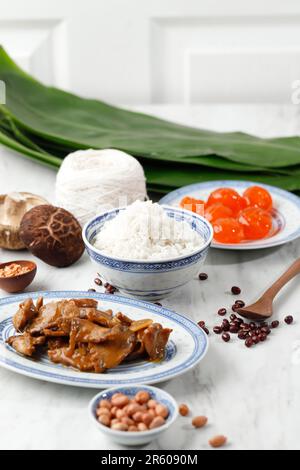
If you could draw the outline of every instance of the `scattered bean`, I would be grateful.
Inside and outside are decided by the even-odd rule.
[[[218,448],[224,446],[226,443],[227,442],[227,438],[225,436],[219,435],[218,435],[209,440],[209,442],[210,446],[214,448]]]
[[[237,295],[241,294],[241,289],[237,286],[233,286],[231,289],[231,291],[233,295]]]
[[[95,278],[94,281],[95,284],[99,286],[103,285],[102,284],[102,282],[100,278]]]
[[[190,412],[189,407],[185,404],[181,404],[179,407],[179,412],[181,416],[187,416],[189,413]]]
[[[285,320],[284,318],[285,323],[289,325],[292,324],[294,319],[293,320],[293,316],[290,315],[286,317],[285,316]]]
[[[218,310],[218,315],[221,316],[225,316],[227,312],[228,311],[224,308],[222,308]]]
[[[195,428],[199,428],[203,427],[207,424],[208,420],[207,417],[203,416],[197,416],[192,420],[192,424]]]
[[[200,273],[199,275],[199,279],[200,281],[204,281],[208,279],[208,274],[206,273]]]
[[[229,342],[231,338],[229,334],[230,333],[223,333],[222,336],[223,341],[225,342]]]
[[[274,320],[276,321],[272,321],[271,326],[273,329],[277,328],[279,325],[280,324],[278,320]]]
[[[213,329],[214,333],[219,335],[220,334],[224,331],[223,330],[222,326],[215,326]]]

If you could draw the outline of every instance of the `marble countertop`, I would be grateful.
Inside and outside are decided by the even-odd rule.
[[[286,287],[276,302],[274,318],[282,319],[287,314],[295,315],[295,324],[290,326],[282,324],[266,342],[248,351],[237,338],[226,344],[216,335],[211,335],[210,348],[205,360],[194,370],[162,386],[180,402],[188,403],[194,414],[207,415],[210,424],[203,430],[193,430],[189,419],[180,418],[174,427],[158,441],[148,445],[145,449],[208,449],[207,440],[216,434],[225,434],[229,440],[228,449],[300,449],[300,361],[299,300],[295,290],[300,287],[298,278]],[[87,411],[88,402],[96,394],[95,390],[74,388],[33,380],[0,368],[0,449],[123,449],[102,436],[90,421]],[[210,275],[206,282],[193,281],[182,291],[175,294],[162,304],[197,320],[205,320],[210,327],[219,321],[216,314],[219,307],[230,307],[234,299],[229,292],[232,285],[239,285],[242,289],[242,298],[247,302],[255,299],[295,258],[300,256],[300,240],[279,248],[255,252],[228,252],[211,249],[204,270]],[[299,107],[295,106],[200,106],[187,108],[180,106],[141,106],[137,109],[181,122],[219,130],[242,130],[266,136],[300,134]],[[40,194],[54,202],[55,172],[0,147],[0,178],[1,192],[29,190]],[[38,274],[30,289],[37,290],[87,289],[92,287],[96,271],[85,254],[79,262],[70,268],[57,270],[38,261]],[[0,249],[0,261],[13,260],[17,254]],[[22,253],[22,258],[31,258],[27,253]],[[0,296],[6,295],[1,291]]]

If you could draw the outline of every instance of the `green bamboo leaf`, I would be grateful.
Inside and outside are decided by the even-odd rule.
[[[51,87],[44,86],[19,69],[1,47],[0,52],[0,79],[5,81],[7,92],[7,109],[18,127],[57,144],[74,148],[105,148],[109,147],[118,148],[141,158],[154,160],[206,165],[213,167],[227,166],[219,160],[234,162],[238,165],[245,165],[244,171],[249,171],[248,165],[265,170],[267,168],[281,168],[300,164],[300,138],[262,139],[241,133],[219,133],[186,127],[149,116],[114,107],[100,101],[84,99]]]

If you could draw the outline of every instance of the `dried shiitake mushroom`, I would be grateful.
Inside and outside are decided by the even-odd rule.
[[[46,200],[39,196],[25,192],[16,192],[4,195],[0,195],[0,248],[3,248],[11,250],[20,250],[26,248],[19,236],[20,223],[23,217],[26,212],[36,206],[43,204],[49,204]]]
[[[82,232],[80,224],[71,213],[61,208],[55,207],[51,205],[41,205],[32,209],[25,214],[21,222],[20,233],[20,237],[27,248],[34,255],[50,265],[58,267],[65,267],[74,263],[80,258],[84,251],[84,245],[81,232]]]

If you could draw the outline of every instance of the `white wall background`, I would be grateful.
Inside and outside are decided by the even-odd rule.
[[[133,104],[146,103],[220,103],[253,102],[290,103],[292,81],[300,78],[300,0],[186,0],[0,0],[0,42],[17,61],[20,65],[45,82],[74,91],[86,96],[97,97],[111,102]]]

